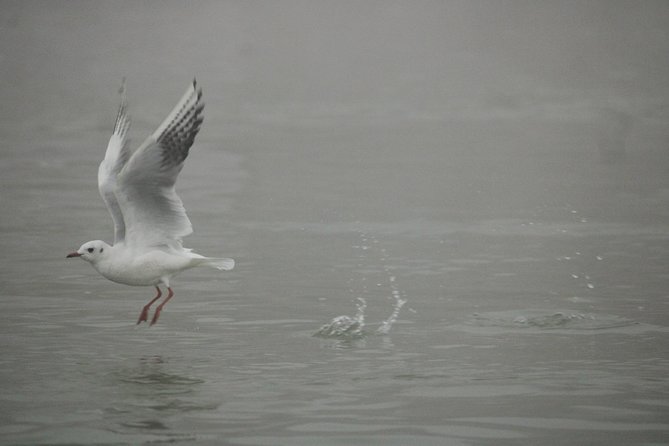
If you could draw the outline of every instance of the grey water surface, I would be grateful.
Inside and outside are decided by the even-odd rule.
[[[297,2],[1,2],[0,32],[0,444],[7,445],[576,445],[669,445],[669,115],[669,9],[664,2]],[[176,294],[154,327],[134,323],[155,290],[109,283],[84,262],[64,257],[86,240],[112,238],[111,221],[96,189],[96,171],[112,129],[121,77],[127,77],[132,139],[137,146],[159,123],[195,75],[205,94],[205,121],[177,185],[196,231],[184,243],[204,255],[234,257],[238,264],[232,272],[190,270],[172,280]]]

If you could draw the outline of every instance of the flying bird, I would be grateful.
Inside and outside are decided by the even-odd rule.
[[[142,308],[137,324],[148,321],[150,307],[162,296],[161,285],[167,289],[167,296],[156,308],[150,326],[157,322],[164,306],[174,296],[169,280],[179,272],[198,266],[208,266],[222,270],[231,270],[235,264],[234,259],[204,257],[182,246],[182,238],[192,233],[192,226],[181,200],[175,190],[176,180],[203,121],[202,91],[194,80],[180,100],[159,127],[134,151],[129,148],[128,132],[130,120],[127,110],[124,78],[120,90],[121,100],[114,129],[98,171],[98,183],[99,191],[111,215],[114,226],[114,244],[110,245],[100,240],[86,242],[77,251],[67,254],[67,258],[78,257],[88,262],[105,278],[118,283],[134,286],[154,286],[157,292],[156,296]]]

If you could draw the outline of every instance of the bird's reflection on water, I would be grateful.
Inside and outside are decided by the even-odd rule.
[[[118,369],[113,375],[118,397],[113,401],[107,411],[110,416],[117,418],[116,424],[121,432],[131,432],[138,433],[159,432],[163,435],[172,429],[171,422],[189,412],[215,410],[220,403],[200,400],[198,388],[206,382],[189,371],[178,370],[171,364],[169,359],[159,355],[141,357],[132,364],[126,364]]]
[[[189,392],[193,386],[204,383],[204,380],[170,371],[170,367],[169,360],[161,356],[149,356],[140,358],[137,365],[133,367],[124,368],[119,371],[118,376],[120,382],[130,384],[139,384],[138,389],[148,390],[160,393],[166,392],[171,394]]]

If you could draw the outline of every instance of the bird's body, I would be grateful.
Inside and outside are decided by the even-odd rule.
[[[104,277],[111,281],[122,284],[134,286],[154,286],[162,284],[169,286],[169,278],[184,270],[203,265],[211,266],[223,270],[231,269],[235,264],[229,259],[220,259],[203,257],[186,249],[170,251],[163,249],[151,249],[135,250],[127,247],[123,244],[111,246],[101,241],[88,242],[99,244],[103,251],[89,263]]]
[[[170,291],[167,297],[158,307],[151,324],[156,322],[163,306],[174,294],[170,286],[170,278],[184,270],[203,265],[227,271],[234,267],[234,260],[226,258],[211,258],[202,256],[182,247],[182,238],[192,233],[192,227],[181,201],[175,191],[174,185],[202,121],[203,104],[201,100],[202,93],[194,81],[169,115],[153,134],[135,151],[130,151],[126,135],[130,124],[126,109],[125,88],[121,89],[122,98],[115,127],[104,158],[98,170],[98,184],[100,193],[108,208],[114,223],[115,240],[113,246],[99,240],[85,243],[75,252],[66,257],[80,257],[88,262],[105,278],[118,283],[135,286],[154,286],[159,294],[144,307],[138,322],[146,321],[149,307],[161,296],[159,285],[164,285]]]

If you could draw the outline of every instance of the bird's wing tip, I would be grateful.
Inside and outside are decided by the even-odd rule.
[[[126,88],[126,76],[123,76],[121,82],[121,84],[118,91],[120,95],[125,96]]]
[[[196,78],[194,76],[192,84],[193,88],[196,92],[198,97],[198,100],[201,99],[202,95],[202,87],[200,86],[199,85]]]

